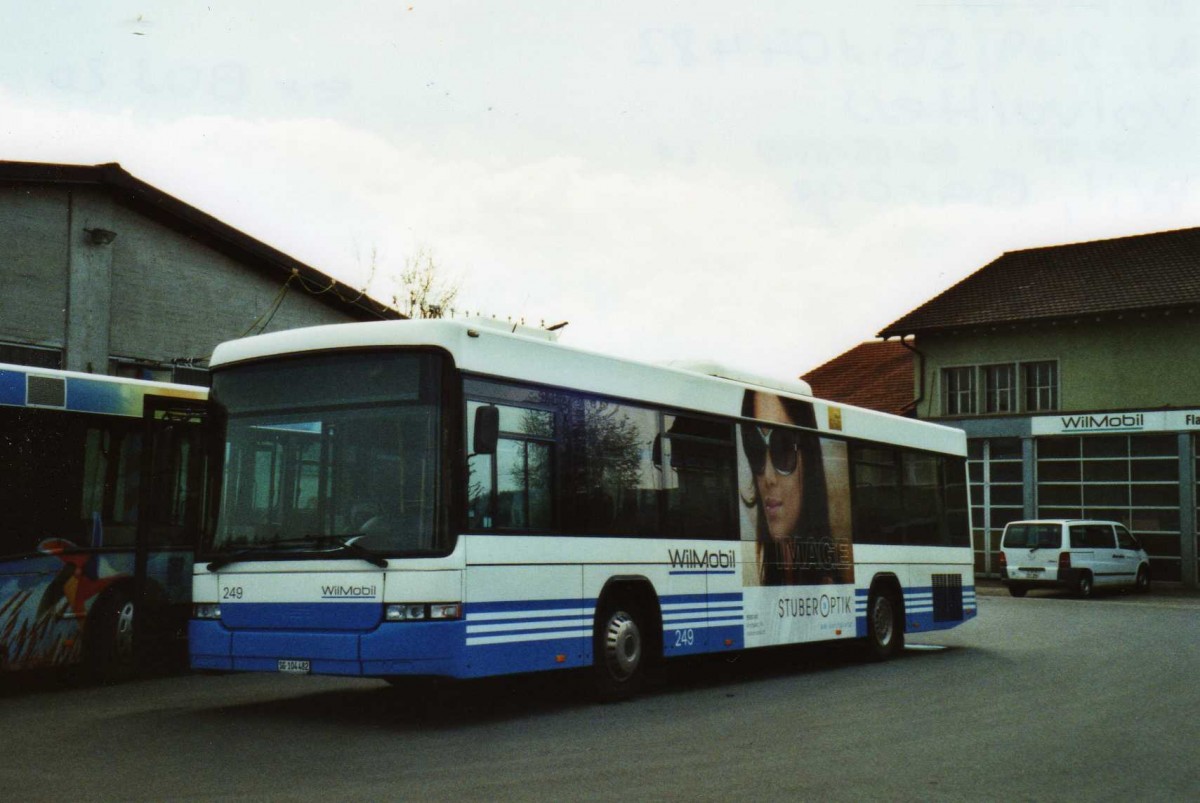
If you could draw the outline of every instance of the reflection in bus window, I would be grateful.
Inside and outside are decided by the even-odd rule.
[[[698,418],[667,415],[665,419],[664,455],[663,459],[666,508],[667,535],[679,537],[735,539],[739,537],[736,523],[735,450],[732,425]]]
[[[472,528],[529,530],[546,529],[553,525],[553,450],[554,416],[552,412],[534,409],[499,406],[500,436],[495,455],[473,455],[469,456],[468,519]],[[475,410],[484,405],[471,401],[468,405],[468,443],[473,443]]]

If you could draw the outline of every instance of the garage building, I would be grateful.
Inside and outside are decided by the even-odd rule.
[[[199,384],[207,384],[206,360],[217,343],[240,336],[310,325],[402,317],[355,289],[132,176],[115,163],[91,166],[0,161],[0,354],[0,362]]]
[[[1008,252],[878,333],[893,348],[861,347],[807,374],[817,394],[848,402],[852,385],[888,380],[874,362],[897,359],[894,344],[902,342],[912,355],[910,402],[895,410],[960,428],[967,432],[976,571],[995,575],[1000,534],[1010,520],[1039,517],[1096,517],[1124,522],[1151,553],[1154,578],[1197,587],[1197,489],[1200,424],[1200,364],[1190,346],[1200,338],[1200,228]],[[859,366],[852,379],[836,367],[852,355]]]

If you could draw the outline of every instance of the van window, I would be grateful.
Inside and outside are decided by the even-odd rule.
[[[1116,529],[1118,548],[1125,549],[1136,550],[1141,548],[1140,543],[1125,527],[1117,525]]]
[[[1090,525],[1088,529],[1091,531],[1091,539],[1094,547],[1111,549],[1115,546],[1115,542],[1112,525]]]
[[[1047,548],[1056,549],[1060,547],[1061,541],[1061,526],[1053,524],[1014,524],[1009,525],[1004,534],[1003,548]]]
[[[1092,549],[1101,548],[1111,548],[1115,545],[1111,525],[1075,525],[1070,527],[1070,543],[1072,548]]]

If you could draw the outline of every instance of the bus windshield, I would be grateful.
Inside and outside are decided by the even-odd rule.
[[[387,554],[443,551],[437,535],[440,359],[434,355],[390,351],[316,355],[231,367],[214,374],[213,398],[224,427],[224,464],[221,509],[208,543],[210,553],[324,551],[352,546],[358,551]]]

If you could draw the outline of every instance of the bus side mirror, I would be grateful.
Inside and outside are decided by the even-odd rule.
[[[495,406],[480,406],[475,412],[473,443],[473,453],[478,454],[495,454],[497,446],[499,431],[499,409]]]

